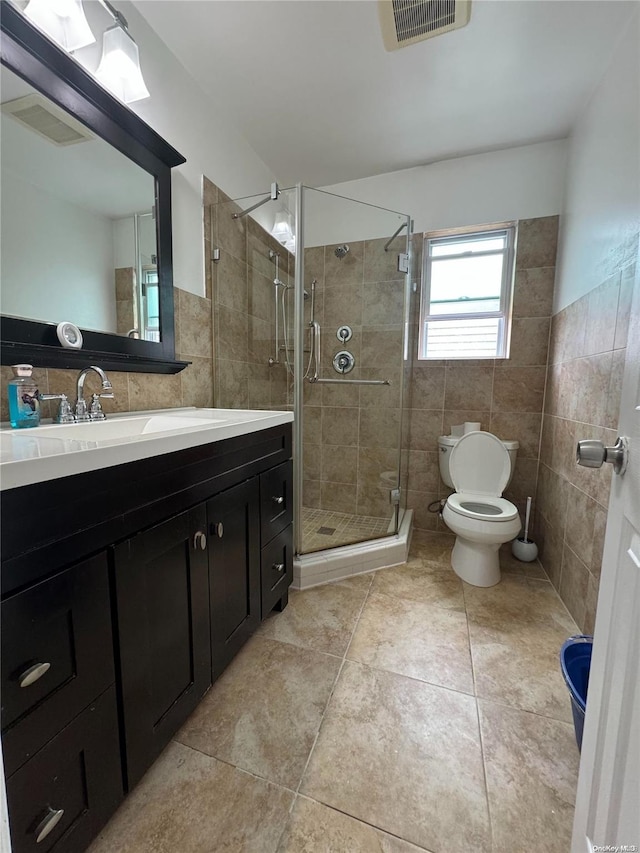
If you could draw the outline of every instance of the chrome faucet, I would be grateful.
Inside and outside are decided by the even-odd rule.
[[[77,387],[76,400],[74,414],[76,422],[83,422],[97,420],[104,420],[105,416],[100,403],[100,398],[108,398],[112,399],[114,396],[112,385],[105,372],[98,366],[92,365],[80,371],[77,380]],[[102,393],[92,395],[92,401],[88,409],[87,402],[84,398],[84,384],[87,374],[91,371],[96,372],[102,381]]]

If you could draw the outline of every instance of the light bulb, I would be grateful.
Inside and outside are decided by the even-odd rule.
[[[96,41],[85,17],[81,0],[30,0],[25,10],[25,15],[49,37],[65,49],[70,52],[93,43]]]
[[[140,67],[138,48],[134,40],[120,25],[116,25],[106,30],[103,36],[103,49],[101,61],[95,75],[101,84],[126,104],[149,97],[149,92],[145,84]]]

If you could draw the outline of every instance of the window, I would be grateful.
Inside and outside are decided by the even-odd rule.
[[[452,359],[507,358],[514,256],[515,225],[510,223],[471,231],[438,233],[425,236],[419,350],[419,359]]]

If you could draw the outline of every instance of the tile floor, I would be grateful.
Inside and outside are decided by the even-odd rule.
[[[303,543],[305,553],[351,544],[365,540],[387,535],[391,519],[391,514],[386,518],[363,516],[304,507],[302,511]]]
[[[367,853],[524,853],[531,850],[568,853],[579,757],[574,738],[569,702],[558,668],[558,650],[563,640],[578,629],[538,564],[520,564],[504,552],[502,583],[491,589],[477,589],[459,582],[448,565],[452,536],[416,533],[407,564],[290,595],[288,609],[271,617],[237,657],[91,847],[90,853]]]

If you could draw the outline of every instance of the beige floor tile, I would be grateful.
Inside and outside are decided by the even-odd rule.
[[[267,853],[275,851],[289,815],[293,794],[179,744],[171,743],[123,804],[90,848],[88,853],[221,853]]]
[[[499,553],[500,565],[502,573],[507,574],[521,575],[527,577],[535,578],[543,580],[548,580],[546,573],[537,559],[531,562],[523,562],[517,559],[511,552],[511,544],[508,542],[508,547],[501,549]]]
[[[439,563],[446,567],[450,567],[451,551],[455,542],[455,538],[452,534],[414,531],[411,542],[410,551],[410,556],[420,558],[427,561]]]
[[[359,591],[368,592],[374,579],[376,573],[370,572],[352,576],[339,581],[334,582],[328,585],[345,587]]]
[[[568,635],[564,628],[537,623],[505,623],[499,626],[487,626],[469,620],[469,630],[477,696],[568,722],[572,720],[569,696],[560,670],[559,653],[562,644]]]
[[[303,797],[298,797],[289,823],[277,853],[422,853],[423,849],[401,840],[321,804]]]
[[[464,611],[463,583],[451,569],[433,569],[430,565],[411,561],[410,563],[387,569],[377,570],[373,581],[372,592],[388,595],[408,600],[432,604],[447,609]]]
[[[302,784],[303,793],[390,833],[430,850],[452,853],[481,853],[488,849],[488,817],[475,701],[473,697],[347,661],[341,673]]]
[[[352,588],[343,584],[328,584],[300,592],[290,592],[288,607],[281,613],[274,613],[263,624],[260,629],[261,635],[273,639],[341,657],[346,650],[367,592],[364,588]]]
[[[479,706],[493,838],[493,853],[511,853],[522,850],[543,850],[547,853],[568,853],[570,844],[579,759],[572,725],[481,700]]]
[[[376,668],[386,670],[473,695],[473,681],[466,614],[415,601],[409,601],[385,595],[371,594],[367,600],[347,654],[348,658]]]
[[[268,780],[293,789],[297,788],[313,744],[340,665],[340,659],[261,637],[254,637],[215,684],[176,736],[178,741]]]
[[[577,627],[550,582],[509,575],[505,575],[497,585],[487,588],[476,587],[468,584],[464,584],[465,605],[469,619],[487,625],[501,626],[507,624],[517,625],[523,622],[543,623],[553,627],[561,627],[570,633],[577,633]]]

